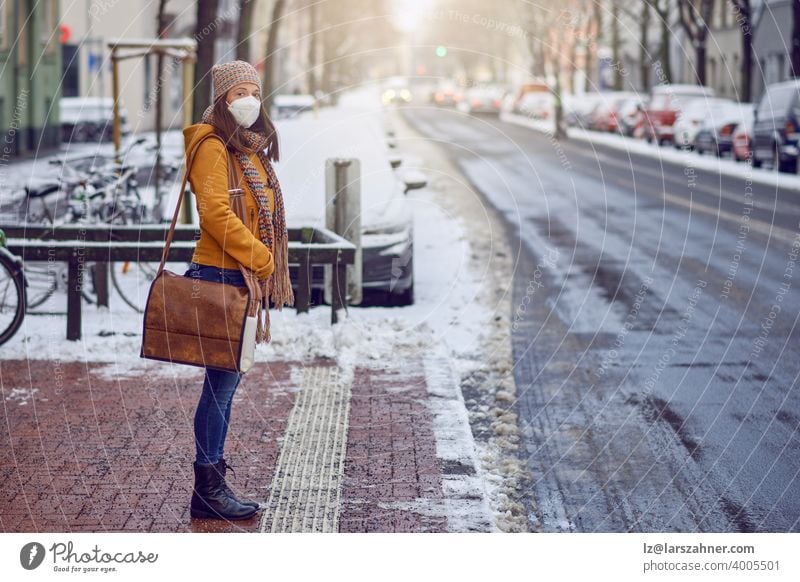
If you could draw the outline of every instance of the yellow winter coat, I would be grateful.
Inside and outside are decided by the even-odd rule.
[[[258,206],[255,197],[243,177],[240,164],[236,163],[236,179],[245,192],[245,198],[247,224],[243,224],[231,209],[228,190],[228,157],[222,139],[208,138],[197,148],[188,179],[196,199],[196,206],[200,222],[200,235],[192,258],[193,262],[229,269],[238,269],[239,263],[253,270],[259,279],[265,279],[273,273],[275,267],[272,253],[260,240],[258,222]],[[215,131],[211,124],[200,123],[184,128],[185,151],[189,152],[200,139]],[[258,170],[264,184],[268,183],[267,174],[257,155],[253,153],[248,156]],[[270,210],[274,214],[274,194],[271,188],[266,188]]]

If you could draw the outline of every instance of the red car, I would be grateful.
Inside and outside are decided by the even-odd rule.
[[[635,93],[623,92],[611,92],[613,93],[602,94],[602,99],[592,112],[592,129],[604,132],[615,132],[619,131],[619,126],[620,108],[623,104],[636,96]]]
[[[708,87],[693,85],[659,85],[653,88],[652,95],[644,110],[644,137],[649,142],[656,141],[659,145],[674,141],[674,124],[684,102],[698,98],[714,98],[714,91]]]

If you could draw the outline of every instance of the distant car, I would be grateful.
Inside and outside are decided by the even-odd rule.
[[[289,227],[326,225],[326,159],[339,157],[356,158],[360,161],[362,278],[362,288],[386,299],[389,305],[406,305],[414,302],[413,236],[413,217],[411,204],[405,193],[410,186],[399,178],[391,164],[391,156],[384,139],[385,133],[378,118],[365,116],[342,117],[321,115],[319,119],[299,118],[278,121],[276,125],[283,148],[293,153],[275,167],[284,189],[293,193],[285,199]],[[324,286],[323,268],[312,267],[312,289],[318,298]],[[291,266],[292,281],[296,280],[297,269]]]
[[[601,97],[596,107],[592,110],[591,117],[590,127],[595,130],[605,132],[617,132],[619,128],[618,118],[620,105],[632,98],[636,96],[634,92],[617,92],[601,93]]]
[[[480,86],[468,89],[465,93],[464,97],[458,105],[458,109],[467,113],[474,114],[486,114],[499,115],[502,105],[504,93],[501,88],[493,86]]]
[[[395,104],[403,104],[410,103],[412,99],[412,94],[409,87],[407,79],[403,77],[392,77],[386,82],[384,90],[381,97],[384,105]]]
[[[431,102],[438,106],[456,106],[463,96],[462,91],[454,83],[442,83],[435,88],[431,94],[430,97]]]
[[[768,86],[756,109],[753,127],[753,155],[752,162],[754,167],[759,167],[766,162],[775,170],[793,173],[797,171],[798,156],[800,152],[800,79]]]
[[[664,143],[672,142],[674,138],[674,124],[681,109],[691,101],[698,98],[714,98],[714,90],[703,86],[675,84],[677,85],[659,85],[653,88],[650,99],[644,108],[644,120],[643,131],[645,139],[650,142],[654,141],[660,145]]]
[[[510,109],[513,113],[522,114],[526,114],[523,108],[523,102],[531,103],[536,101],[536,98],[530,98],[534,95],[553,95],[548,84],[542,81],[532,81],[523,84],[518,88],[511,104]]]
[[[67,143],[76,142],[105,142],[113,140],[113,98],[87,97],[66,97],[60,99],[60,115],[62,135],[62,141]],[[128,136],[131,132],[128,122],[127,111],[120,101],[121,136]]]
[[[295,117],[303,113],[313,111],[317,104],[317,100],[313,95],[307,94],[279,94],[274,97],[271,109],[271,117],[275,119],[282,119]]]
[[[549,92],[547,93],[527,93],[517,105],[517,113],[536,119],[548,119],[553,115],[555,100],[553,94]]]
[[[739,104],[734,102],[728,102],[716,109],[702,122],[695,138],[695,148],[698,153],[710,152],[718,156],[733,152],[733,135],[738,125],[752,123],[753,111],[753,103],[747,103]]]
[[[691,99],[685,102],[673,126],[673,146],[680,149],[694,149],[696,136],[704,123],[715,123],[717,119],[724,117],[727,111],[736,106],[735,102],[727,99],[715,98],[700,98]]]
[[[754,109],[750,109],[742,123],[738,124],[733,133],[732,138],[732,151],[734,159],[738,161],[748,161],[752,159],[752,140],[754,113]]]

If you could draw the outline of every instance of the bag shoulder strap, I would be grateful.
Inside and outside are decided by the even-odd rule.
[[[211,138],[223,141],[219,136],[213,133],[209,133],[201,138],[186,155],[186,166],[177,202],[169,230],[166,238],[161,260],[156,275],[157,276],[162,273],[173,237],[178,215],[180,211],[181,205],[185,191],[186,185],[194,158],[199,147],[205,140]],[[245,219],[245,212],[242,195],[244,191],[238,187],[234,158],[230,150],[226,147],[228,158],[228,167],[229,189],[231,197],[231,207],[243,223]]]

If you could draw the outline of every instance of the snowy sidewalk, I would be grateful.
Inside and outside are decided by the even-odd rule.
[[[329,307],[319,306],[302,315],[290,308],[271,312],[273,342],[258,347],[256,365],[237,391],[226,455],[236,470],[231,486],[263,501],[266,510],[247,530],[434,531],[526,531],[525,509],[518,499],[525,490],[518,452],[510,339],[512,254],[501,222],[439,148],[394,118],[398,151],[404,158],[403,170],[427,172],[430,185],[405,195],[413,207],[415,305],[397,308],[350,306],[347,318],[331,327]],[[20,330],[0,351],[0,401],[3,405],[3,486],[0,490],[0,531],[84,530],[181,531],[201,526],[188,520],[193,458],[192,421],[202,382],[202,370],[140,360],[141,317],[112,292],[109,308],[84,307],[82,340],[64,341],[66,295],[58,293],[25,319]],[[186,265],[167,263],[167,267],[179,273]]]
[[[330,360],[260,363],[245,376],[236,394],[225,455],[236,471],[228,477],[234,491],[262,502],[264,508],[252,520],[228,523],[211,520],[191,520],[188,510],[192,484],[193,414],[202,381],[202,370],[142,360],[138,373],[119,375],[114,364],[33,360],[0,360],[0,378],[4,385],[0,466],[4,485],[0,499],[0,530],[5,532],[112,531],[155,532],[210,531],[294,532],[325,531],[364,532],[492,531],[491,520],[470,448],[471,439],[465,417],[452,412],[464,406],[445,360],[429,354],[416,361],[404,359],[372,368],[356,366],[349,375]]]

